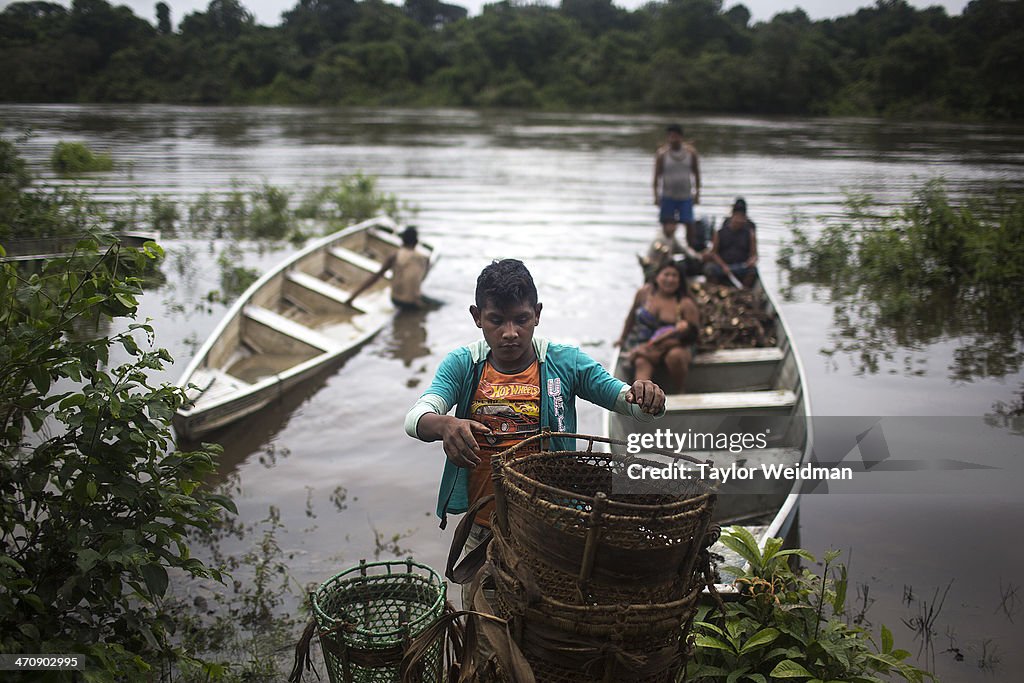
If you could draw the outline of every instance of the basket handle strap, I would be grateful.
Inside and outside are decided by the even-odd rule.
[[[493,536],[489,528],[481,543],[468,553],[462,561],[458,561],[463,551],[472,529],[475,517],[479,510],[494,499],[496,495],[492,494],[479,499],[471,506],[460,521],[455,531],[447,560],[445,575],[448,579],[458,584],[465,584],[471,581],[486,561],[487,548]]]
[[[442,615],[410,642],[404,652],[399,669],[399,682],[404,683],[422,683],[430,659],[437,656],[436,647],[440,641],[442,649],[444,670],[439,672],[438,683],[456,683],[459,669],[465,657],[465,631],[459,620],[466,612],[456,611],[450,602],[446,602]]]
[[[312,639],[316,633],[317,625],[315,619],[311,618],[295,648],[295,656],[293,666],[288,679],[288,683],[300,683],[304,669],[306,671],[313,670],[319,680],[319,674],[315,668],[313,668],[310,653],[310,647]]]
[[[483,638],[490,646],[494,656],[510,683],[536,683],[536,678],[531,667],[511,633],[508,620],[496,616],[482,588],[482,580],[486,570],[475,575],[469,590],[473,611],[470,615],[467,625],[465,648],[466,653],[475,653],[479,651],[476,643],[479,638]],[[469,663],[458,683],[472,681],[478,670],[484,663],[468,656]]]

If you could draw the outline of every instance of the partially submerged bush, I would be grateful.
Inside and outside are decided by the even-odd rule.
[[[395,195],[378,190],[376,177],[356,173],[340,180],[336,186],[329,186],[307,193],[296,213],[301,218],[315,218],[329,221],[337,227],[352,224],[383,214],[398,220],[400,213],[399,203]]]
[[[60,188],[49,190],[34,190],[31,185],[33,178],[14,143],[0,138],[0,240],[49,238],[70,236],[79,237],[85,234],[90,227],[104,226],[106,219],[102,210],[84,194]]]
[[[888,215],[871,214],[872,197],[864,195],[848,196],[844,218],[826,223],[818,237],[812,237],[798,225],[793,228],[794,239],[780,250],[779,264],[790,271],[793,281],[831,284],[864,291],[879,298],[901,291],[922,296],[937,289],[953,289],[956,296],[1004,300],[1015,299],[1024,281],[1024,194],[1003,192],[991,197],[971,197],[957,204],[951,202],[941,181],[935,179],[925,184],[905,206]]]
[[[863,371],[878,372],[880,360],[891,358],[894,347],[914,348],[941,339],[964,338],[953,369],[954,378],[964,380],[976,375],[1002,375],[1018,371],[1024,361],[1024,320],[1018,294],[1024,289],[1024,192],[1001,192],[989,197],[972,196],[955,203],[950,200],[941,181],[931,181],[918,190],[911,201],[893,212],[878,214],[869,196],[849,196],[843,217],[827,221],[815,237],[798,225],[793,226],[793,239],[781,247],[777,263],[789,273],[790,284],[810,283],[828,288],[835,306],[836,348],[824,350],[828,355],[842,349],[859,358]]]
[[[56,173],[70,175],[87,172],[108,171],[113,168],[113,162],[109,154],[103,153],[96,153],[83,143],[73,142],[59,142],[55,147],[51,156],[51,165]]]

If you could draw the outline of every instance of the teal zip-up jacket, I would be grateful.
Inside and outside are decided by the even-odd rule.
[[[534,336],[533,343],[539,363],[541,398],[540,412],[541,428],[553,431],[575,433],[577,428],[575,401],[577,396],[606,409],[628,415],[645,422],[656,419],[625,399],[630,386],[608,374],[606,369],[577,347],[559,344]],[[455,406],[457,418],[468,419],[472,397],[477,387],[490,349],[483,339],[449,352],[439,367],[431,384],[406,415],[405,428],[410,437],[419,438],[417,427],[420,418],[429,411],[444,416]],[[437,513],[445,527],[447,513],[460,514],[468,509],[468,472],[446,459],[438,494]],[[553,450],[575,450],[574,439],[560,437],[550,439]]]

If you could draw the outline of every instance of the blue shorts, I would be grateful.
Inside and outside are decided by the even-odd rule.
[[[693,199],[684,199],[680,200],[662,197],[660,204],[660,222],[664,224],[667,223],[693,223]]]

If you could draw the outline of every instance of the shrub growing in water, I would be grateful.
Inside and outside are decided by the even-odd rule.
[[[335,187],[327,186],[307,194],[295,214],[301,218],[312,218],[330,221],[334,229],[369,219],[377,215],[385,214],[398,221],[400,214],[398,199],[392,194],[378,190],[376,177],[357,173],[341,179]]]
[[[109,154],[104,153],[96,154],[89,147],[82,143],[72,142],[59,142],[55,147],[51,156],[51,165],[56,172],[62,174],[74,174],[87,172],[108,171],[113,168],[113,162]]]
[[[953,376],[964,380],[976,374],[999,375],[1017,371],[1024,360],[1019,344],[1024,337],[1024,322],[1018,296],[1024,285],[1024,193],[1001,192],[989,197],[974,196],[955,203],[950,200],[941,181],[930,181],[917,191],[910,202],[890,214],[876,215],[871,196],[849,196],[843,218],[827,222],[816,237],[799,227],[793,227],[793,239],[780,249],[778,264],[789,272],[791,284],[811,283],[828,287],[836,306],[837,348],[856,353],[867,370],[876,372],[880,359],[890,354],[893,346],[912,347],[948,337],[967,337],[959,353]]]

